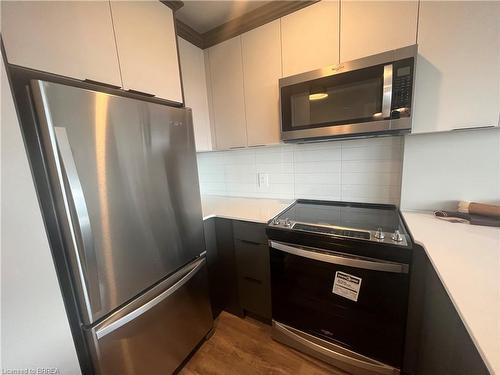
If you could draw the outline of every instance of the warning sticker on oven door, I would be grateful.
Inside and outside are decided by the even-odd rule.
[[[360,278],[343,272],[337,271],[335,276],[332,293],[336,294],[351,300],[357,302],[361,285],[362,279]]]

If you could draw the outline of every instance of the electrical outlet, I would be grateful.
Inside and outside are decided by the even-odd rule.
[[[260,188],[268,188],[269,186],[269,174],[267,173],[258,173],[258,184]]]

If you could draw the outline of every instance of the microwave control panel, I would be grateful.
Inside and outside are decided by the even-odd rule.
[[[393,63],[393,88],[391,110],[391,118],[407,117],[410,116],[410,112],[413,87],[414,65],[413,58],[402,60]]]

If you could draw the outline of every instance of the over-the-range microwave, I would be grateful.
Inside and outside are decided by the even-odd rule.
[[[417,44],[398,49],[288,77],[279,80],[281,117],[281,139],[286,142],[342,137],[359,137],[409,132],[411,128],[412,110],[412,102]]]

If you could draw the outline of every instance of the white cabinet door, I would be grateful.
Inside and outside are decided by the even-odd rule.
[[[182,93],[173,14],[171,9],[158,1],[111,1],[111,8],[124,89],[139,91],[155,95],[155,96],[177,102],[182,102]]]
[[[9,63],[78,79],[88,79],[122,87],[110,11],[108,2],[77,1],[2,1],[2,35]]]
[[[278,81],[281,76],[281,57],[280,26],[279,19],[250,31],[242,35],[242,47],[246,121],[247,127],[248,145],[252,146],[279,143],[280,136],[279,127],[279,94]]]
[[[216,149],[228,149],[232,148],[243,147],[247,145],[243,76],[241,41],[241,37],[238,36],[214,46],[209,49],[209,61],[211,81],[212,99],[216,145]]]
[[[340,61],[344,62],[406,46],[416,44],[418,1],[362,1],[348,0],[341,2]]]
[[[422,1],[420,6],[418,36],[419,54],[417,62],[416,81],[413,117],[413,133],[421,133],[498,125],[500,100],[500,2],[475,2]]]
[[[282,47],[283,69],[283,76],[288,76],[301,73],[339,63],[339,1],[321,1],[281,18]]]
[[[195,142],[197,151],[210,151],[212,148],[211,134],[207,93],[207,89],[205,72],[204,53],[201,49],[181,38],[178,39],[181,73],[185,99],[185,105],[192,109],[193,122]]]

